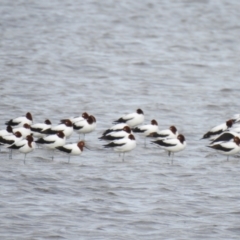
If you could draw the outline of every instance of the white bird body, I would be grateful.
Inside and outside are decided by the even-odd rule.
[[[212,140],[218,136],[223,132],[232,127],[233,123],[233,120],[231,119],[229,120],[224,123],[218,125],[214,127],[206,133],[204,134],[202,139],[210,138],[208,139]]]
[[[7,135],[2,137],[0,137],[0,143],[4,144],[5,146],[9,146],[13,144],[18,142],[19,141],[23,139],[22,134],[19,132],[17,132],[11,135]]]
[[[223,142],[225,142],[233,140],[236,136],[240,138],[240,134],[236,132],[232,131],[225,131],[219,135],[215,138],[214,139],[210,144],[211,145]]]
[[[237,136],[236,135],[233,139],[233,141],[222,142],[214,144],[208,145],[208,147],[209,147],[216,150],[218,152],[224,155],[229,155],[227,156],[238,154],[236,153],[240,152],[240,138]]]
[[[72,143],[66,144],[60,147],[55,148],[59,150],[59,151],[64,152],[68,154],[69,154],[68,163],[70,160],[70,155],[80,155],[83,151],[83,147],[85,147],[85,142],[83,141],[81,141],[77,143]]]
[[[46,130],[41,131],[41,133],[47,134],[51,135],[49,134],[55,134],[60,131],[62,131],[64,134],[66,138],[68,138],[72,135],[73,131],[73,126],[72,122],[68,119],[64,120],[61,121],[63,122]]]
[[[108,129],[104,131],[102,135],[103,135],[103,136],[108,134],[112,132],[122,131],[124,127],[129,126],[125,123],[118,123],[114,125]]]
[[[168,138],[168,139],[173,138],[177,138],[178,134],[179,135],[176,127],[174,126],[170,126],[170,128],[169,129],[161,130],[154,132],[149,134],[148,137],[151,137],[159,139],[163,139]]]
[[[124,143],[124,145],[122,146],[118,146],[114,147],[114,151],[119,152],[128,152],[132,150],[136,147],[136,141],[134,140],[130,140],[127,138],[123,138],[125,139],[115,140],[114,142],[116,145]]]
[[[132,150],[136,147],[136,141],[133,135],[132,134],[128,134],[130,135],[126,138],[121,139],[112,141],[108,144],[104,145],[105,148],[111,148],[116,152],[124,153],[123,154],[123,159],[124,161],[124,156],[125,152],[128,152]]]
[[[75,122],[73,126],[74,130],[79,134],[85,134],[90,133],[96,129],[96,121],[95,117],[91,115],[92,116],[89,116],[87,120],[85,119],[81,121]]]
[[[31,125],[31,130],[34,136],[34,137],[41,138],[46,136],[46,134],[42,133],[42,132],[47,130],[51,128],[52,124],[51,126],[51,123],[49,119],[46,119],[44,123],[38,123]]]
[[[159,131],[158,130],[158,125],[157,121],[153,119],[151,122],[151,124],[144,125],[133,128],[133,132],[139,133],[145,136],[147,136],[152,133],[155,132]]]
[[[111,141],[120,139],[128,137],[132,132],[129,126],[126,126],[122,129],[124,130],[109,132],[109,133],[105,135],[101,135],[103,136],[98,139],[103,140]]]
[[[63,132],[61,131],[60,130],[57,134],[49,135],[43,138],[41,138],[36,141],[35,142],[44,146],[50,149],[55,149],[57,147],[63,146],[65,144],[66,140],[66,138]]]
[[[181,134],[179,134],[177,138],[169,138],[157,140],[152,142],[153,143],[157,144],[159,147],[167,151],[168,151],[170,157],[171,153],[173,153],[181,151],[185,149],[187,144],[186,145],[185,137]]]
[[[128,114],[122,117],[115,121],[113,122],[116,123],[125,123],[130,127],[132,128],[137,126],[143,123],[144,121],[144,114],[142,110],[141,109],[137,109],[136,112]]]
[[[77,143],[68,143],[70,144],[66,144],[61,147],[57,147],[57,149],[63,152],[66,152],[72,155],[80,155],[82,152],[80,148],[78,147]]]
[[[88,113],[85,112],[81,115],[83,116],[71,117],[70,120],[71,120],[73,124],[80,121],[87,120],[89,116]]]
[[[14,127],[21,127],[25,124],[27,124],[31,125],[32,123],[32,116],[30,112],[27,112],[25,116],[14,118],[16,119],[12,119],[8,121],[4,124],[9,125],[10,125]]]
[[[36,145],[31,135],[29,135],[28,134],[27,139],[23,139],[9,146],[8,148],[15,149],[19,150],[19,152],[27,154],[28,153],[33,151],[36,147]]]
[[[86,112],[83,112],[81,116],[77,116],[68,118],[73,124],[79,121],[82,121],[88,118],[89,116],[90,115]],[[62,119],[61,122],[63,122],[67,120],[68,119]]]

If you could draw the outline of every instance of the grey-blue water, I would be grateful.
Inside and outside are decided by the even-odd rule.
[[[239,190],[240,174],[240,159],[232,156],[228,162],[225,157],[206,147],[208,142],[199,140],[206,131],[230,118],[233,114],[239,113],[240,67],[240,2],[236,0],[155,1],[151,0],[133,1],[95,1],[54,0],[50,1],[16,1],[2,0],[0,4],[0,64],[1,68],[0,83],[1,102],[0,107],[0,119],[1,129],[5,128],[4,121],[32,112],[34,123],[43,122],[47,117],[56,125],[61,118],[79,115],[85,110],[97,117],[97,130],[85,138],[92,150],[85,150],[81,156],[72,157],[69,165],[65,154],[57,153],[52,163],[48,152],[38,149],[28,155],[24,166],[22,154],[14,153],[12,161],[8,159],[7,151],[3,149],[0,155],[0,239],[224,239],[240,239],[240,194]],[[101,150],[101,143],[97,139],[105,129],[111,126],[112,121],[141,107],[145,114],[145,124],[156,118],[160,129],[165,129],[174,124],[186,138],[188,146],[185,150],[176,154],[172,165],[166,153],[149,143],[144,149],[144,139],[137,134],[137,148],[126,155],[123,163],[115,152]],[[78,137],[75,133],[69,141],[77,141]]]

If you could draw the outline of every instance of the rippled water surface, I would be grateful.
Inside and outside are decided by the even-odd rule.
[[[239,239],[240,199],[239,187],[240,177],[240,159],[232,156],[228,162],[225,157],[206,148],[207,142],[198,140],[210,128],[225,121],[239,111],[240,13],[240,1],[209,1],[154,1],[150,0],[134,1],[76,1],[72,0],[12,1],[2,0],[0,7],[1,30],[0,55],[1,74],[0,79],[1,104],[0,118],[3,130],[5,121],[31,111],[35,123],[43,121],[49,117],[55,125],[62,118],[79,115],[86,110],[97,117],[97,131],[85,137],[92,150],[85,150],[81,156],[72,157],[69,165],[65,154],[57,153],[52,163],[48,152],[38,149],[28,155],[25,166],[22,154],[14,153],[12,161],[8,159],[7,151],[3,149],[0,155],[0,181],[1,185],[0,212],[0,239],[224,239]],[[144,139],[137,135],[137,148],[126,155],[124,163],[114,152],[102,150],[98,138],[104,129],[110,127],[113,120],[138,108],[144,111],[146,124],[155,117],[161,130],[175,124],[187,140],[187,149],[175,155],[173,165],[166,153],[149,143],[144,148]],[[75,133],[69,141],[77,141],[78,137]]]

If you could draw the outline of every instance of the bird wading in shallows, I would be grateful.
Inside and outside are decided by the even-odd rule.
[[[132,133],[132,132],[129,126],[125,126],[122,130],[109,132],[108,134],[104,135],[102,135],[99,139],[99,140],[112,141],[121,139],[130,136],[128,135]]]
[[[185,137],[181,134],[180,134],[176,137],[178,138],[165,139],[161,139],[151,142],[157,145],[161,148],[167,151],[169,156],[173,155],[172,156],[172,163],[173,161],[174,153],[176,152],[183,151],[181,150],[185,149],[186,145]]]
[[[135,127],[143,123],[144,119],[144,114],[142,110],[141,109],[137,109],[136,112],[129,114],[126,115],[122,117],[117,120],[114,121],[113,124],[121,123],[125,123],[131,128]]]
[[[9,125],[13,127],[21,127],[26,123],[30,125],[31,125],[33,120],[32,116],[30,112],[29,112],[24,116],[15,118],[10,120],[6,122],[5,121],[5,125]]]
[[[134,135],[130,134],[127,138],[119,139],[120,140],[115,140],[109,143],[110,144],[103,145],[105,149],[106,148],[111,148],[115,151],[121,153],[119,154],[123,153],[122,161],[124,161],[124,158],[125,152],[128,152],[132,150],[136,147],[136,141]]]
[[[214,127],[206,133],[203,135],[202,139],[207,139],[208,137],[211,141],[212,140],[218,136],[220,134],[228,129],[232,127],[233,123],[234,123],[232,119],[229,120],[222,124],[218,125]]]
[[[29,135],[25,137],[27,138],[25,139],[23,139],[15,143],[8,147],[10,149],[17,150],[22,153],[24,153],[24,163],[25,165],[26,155],[29,153],[33,151],[36,147],[36,145],[32,136],[33,135]]]
[[[63,131],[60,131],[56,133],[58,134],[50,135],[49,135],[43,138],[41,138],[35,141],[36,143],[41,145],[47,148],[52,150],[52,161],[54,158],[54,150],[58,147],[65,145],[66,139],[65,135],[64,135]]]
[[[227,155],[227,161],[229,160],[229,156],[237,154],[240,150],[240,138],[236,136],[233,139],[233,141],[229,140],[231,141],[224,142],[208,145],[208,147],[209,147],[216,150],[218,152],[224,155]]]
[[[137,127],[136,127],[131,130],[135,133],[139,133],[143,135],[145,137],[144,142],[145,148],[146,146],[146,137],[151,134],[157,131],[158,131],[158,124],[156,120],[154,119],[152,119],[150,124],[144,125]]]
[[[70,143],[63,146],[57,147],[55,148],[58,150],[62,152],[64,152],[68,154],[68,162],[70,162],[70,156],[73,155],[80,155],[83,151],[84,146],[86,148],[87,148],[84,141],[80,141],[77,143]]]

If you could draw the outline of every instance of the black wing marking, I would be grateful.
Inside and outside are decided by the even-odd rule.
[[[229,152],[235,148],[226,148],[219,144],[215,144],[217,145],[209,146],[208,147],[218,150],[226,152]]]
[[[73,125],[73,129],[75,130],[79,130],[83,128],[83,126],[79,126]]]
[[[211,132],[207,132],[207,133],[203,135],[202,139],[210,138],[211,134]]]
[[[104,136],[108,134],[108,133],[115,132],[122,131],[122,129],[118,129],[112,130],[113,129],[108,129],[104,131],[102,135]]]
[[[101,140],[106,140],[107,136],[103,135],[97,139]]]
[[[119,118],[119,119],[114,121],[113,123],[126,123],[128,121],[133,119],[134,118],[122,119],[124,118]]]
[[[113,142],[110,143],[106,145],[102,145],[106,148],[117,147],[119,147],[125,145],[125,143],[117,144]]]
[[[20,146],[18,146],[14,144],[10,146],[7,148],[14,149],[18,149],[24,146],[24,144]]]
[[[164,142],[164,140],[159,140],[155,141],[152,141],[152,143],[158,144],[158,145],[166,147],[172,147],[178,145],[176,144],[172,144]]]
[[[221,128],[219,131],[213,132],[209,132],[211,137],[212,134],[213,135],[217,135],[222,133],[223,131]]]
[[[156,132],[152,132],[154,133],[150,133],[148,136],[148,137],[159,138],[157,137],[164,138],[165,138],[169,136],[168,134],[163,135],[165,134],[160,134]]]
[[[56,141],[47,141],[42,138],[39,139],[34,142],[41,144],[51,144],[55,142]]]
[[[105,135],[107,136],[103,136],[98,139],[103,140],[111,140],[109,141],[118,140],[124,138],[123,136],[116,137],[109,135]]]
[[[135,128],[133,128],[132,131],[136,133],[142,133],[146,131],[146,129],[143,130],[137,127]]]
[[[5,125],[9,125],[14,126],[18,125],[20,122],[14,122],[12,118],[11,120],[5,122]]]
[[[102,135],[104,136],[113,131],[114,130],[108,129],[104,131]]]
[[[15,141],[13,140],[8,140],[1,137],[0,138],[0,142],[4,144],[12,145]]]
[[[210,138],[212,136],[221,134],[223,131],[221,128],[219,131],[213,132],[210,131],[205,134],[204,134],[202,139]]]
[[[63,152],[70,153],[71,153],[72,150],[70,149],[65,148],[62,146],[58,147],[55,148]]]
[[[213,141],[210,143],[214,143],[220,141],[228,141],[233,139],[234,137],[234,135],[230,133],[226,132],[227,133],[224,133],[217,138]]]
[[[49,135],[56,134],[58,131],[57,130],[47,129],[43,131],[41,131],[41,133]]]
[[[40,133],[42,130],[42,128],[36,128],[30,127],[31,131]]]

